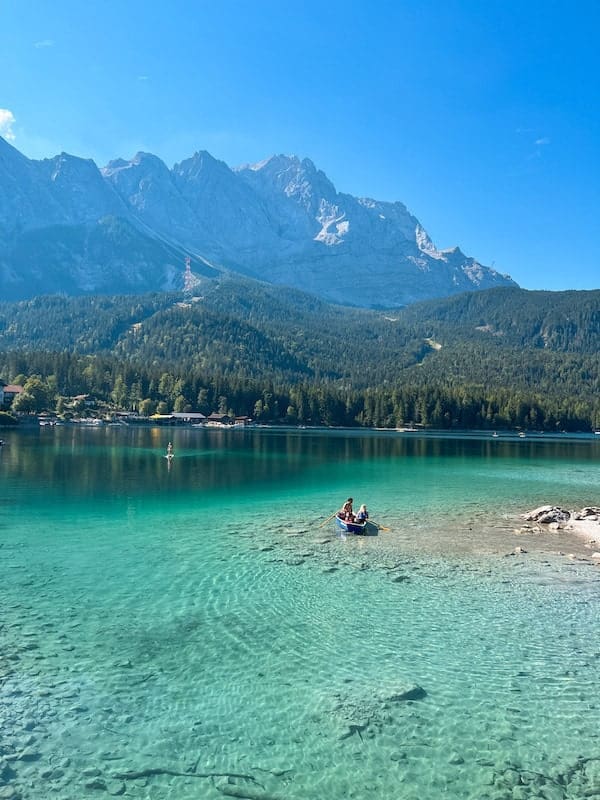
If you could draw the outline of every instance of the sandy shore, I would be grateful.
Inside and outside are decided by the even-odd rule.
[[[600,569],[600,520],[584,519],[572,519],[562,527],[562,531],[571,536],[581,543],[581,547],[572,547],[571,549],[579,552],[569,553],[569,555],[583,560],[592,564]]]
[[[574,534],[586,540],[589,544],[596,545],[596,549],[600,552],[600,520],[584,519],[579,520],[571,518],[564,526],[564,530]]]

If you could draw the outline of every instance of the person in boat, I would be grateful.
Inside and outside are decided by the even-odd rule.
[[[355,518],[355,522],[360,523],[365,523],[368,519],[369,516],[366,505],[362,504],[359,509],[358,513],[357,513]]]
[[[173,457],[173,446],[171,442],[169,442],[167,446],[167,458],[170,459]]]
[[[353,503],[353,498],[349,497],[344,504],[338,514],[340,518],[346,521],[354,522]]]

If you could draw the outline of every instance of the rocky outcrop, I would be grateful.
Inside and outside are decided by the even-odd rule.
[[[577,512],[573,512],[572,516],[573,520],[581,520],[596,521],[600,520],[600,507],[584,507],[581,511]]]
[[[572,513],[557,506],[545,505],[521,515],[526,521],[535,522],[541,524],[566,524],[570,519]]]
[[[543,505],[520,516],[527,521],[542,524],[547,524],[564,525],[569,522],[586,521],[592,522],[596,521],[600,521],[600,507],[589,506],[577,511],[573,510],[569,511],[556,506],[548,505]]]

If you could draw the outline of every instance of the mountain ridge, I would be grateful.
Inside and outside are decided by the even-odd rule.
[[[334,303],[371,307],[398,307],[420,300],[500,285],[516,285],[513,280],[463,254],[460,248],[438,249],[416,217],[400,202],[380,201],[339,193],[326,175],[308,158],[277,155],[256,163],[232,168],[202,149],[169,169],[158,156],[140,151],[130,160],[115,158],[99,169],[92,160],[64,154],[40,161],[28,159],[4,140],[0,140],[0,290],[6,299],[21,299],[43,290],[73,294],[118,292],[121,285],[129,292],[182,288],[184,257],[189,253],[195,264],[204,263],[221,273],[231,271],[267,282],[302,289]],[[84,226],[97,242],[93,254],[84,249],[74,254],[61,236],[69,226]],[[140,247],[130,253],[110,236],[105,221],[109,217],[137,231]],[[23,260],[23,237],[30,243],[26,250],[32,262]],[[35,269],[45,274],[41,282]],[[139,249],[148,255],[140,259]]]

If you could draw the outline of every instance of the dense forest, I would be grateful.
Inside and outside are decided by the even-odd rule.
[[[174,294],[110,297],[41,297],[17,303],[0,303],[0,379],[24,383],[26,391],[14,402],[18,411],[64,408],[66,398],[87,394],[111,408],[150,413],[188,410],[250,416],[260,422],[398,427],[414,424],[444,428],[524,428],[550,430],[588,430],[600,427],[600,292],[530,292],[510,287],[471,293],[419,304],[391,312],[362,310],[333,306],[304,293],[234,277],[203,281],[195,297]]]

